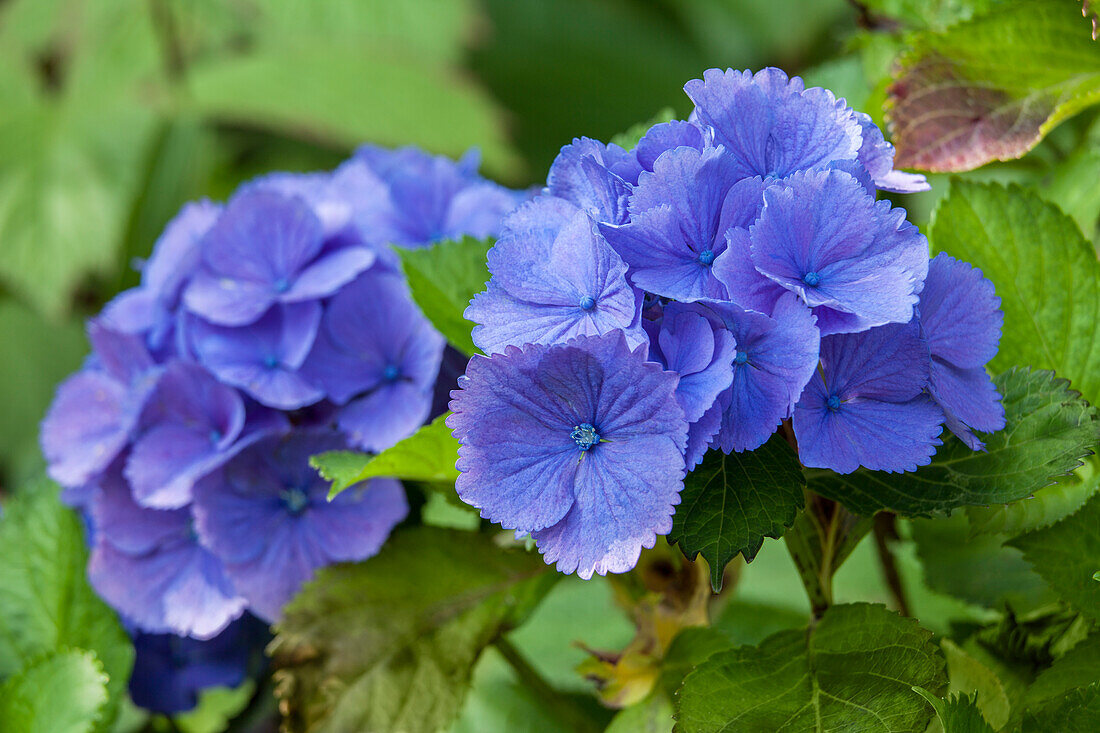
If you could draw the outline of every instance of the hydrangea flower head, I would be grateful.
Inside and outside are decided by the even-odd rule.
[[[562,148],[548,172],[546,193],[570,202],[583,210],[597,222],[622,225],[628,219],[627,200],[641,170],[634,151],[627,151],[613,143],[607,144],[588,138],[579,138]]]
[[[627,284],[625,264],[604,238],[588,215],[563,199],[545,195],[521,207],[509,217],[504,234],[489,252],[488,263],[492,276],[486,291],[475,296],[463,316],[477,324],[472,331],[473,342],[486,353],[502,352],[507,345],[560,342],[578,335],[598,335],[622,328],[631,346],[642,344],[646,337],[640,326],[640,296]]]
[[[893,472],[911,471],[929,463],[939,441],[944,415],[926,391],[930,369],[928,347],[920,335],[916,321],[906,324],[891,324],[859,333],[828,336],[821,340],[821,370],[812,377],[794,411],[793,424],[802,463],[807,466],[831,469],[839,473],[851,473],[861,465],[869,469]]]
[[[642,547],[652,547],[657,534],[667,534],[682,486],[687,425],[675,395],[679,377],[646,360],[645,345],[631,350],[621,332],[595,337],[580,336],[563,345],[512,347],[493,357],[474,356],[453,395],[447,424],[461,443],[457,489],[461,499],[481,510],[481,516],[522,533],[530,533],[548,563],[556,563],[558,570],[588,578],[594,573],[624,572],[634,566]]]
[[[930,393],[946,414],[946,426],[973,450],[984,449],[984,444],[973,434],[972,429],[990,433],[1005,427],[1004,409],[995,386],[984,367],[997,354],[1003,317],[993,284],[978,269],[941,252],[931,262],[919,306],[921,325],[931,353]]]
[[[194,523],[204,545],[224,564],[225,571],[255,614],[269,622],[279,618],[282,607],[318,568],[335,562],[361,560],[376,554],[394,526],[405,517],[408,510],[403,488],[393,479],[377,479],[345,490],[330,502],[327,498],[330,485],[309,465],[309,456],[347,446],[336,432],[318,429],[297,431],[285,437],[270,437],[249,447],[195,485]]]

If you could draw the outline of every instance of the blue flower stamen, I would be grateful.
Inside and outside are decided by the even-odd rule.
[[[594,309],[596,304],[595,299],[591,296],[584,296],[580,301],[579,305],[582,310],[586,311],[590,311]]]
[[[836,395],[830,395],[826,401],[826,406],[832,411],[836,411],[840,409],[841,403],[840,398]]]
[[[390,363],[384,368],[382,376],[385,382],[390,383],[397,381],[401,375],[401,371],[399,367]]]
[[[738,351],[734,359],[734,364],[741,365],[745,364],[748,360],[748,356],[746,352],[742,351]]]
[[[712,250],[708,248],[699,253],[698,258],[699,263],[704,266],[711,266],[716,256]]]
[[[583,451],[588,451],[602,440],[594,426],[589,423],[583,423],[574,427],[570,435],[577,445]]]
[[[819,274],[815,271],[810,271],[805,274],[802,279],[805,284],[814,287],[819,284],[821,279]]]
[[[280,278],[272,285],[277,293],[284,293],[288,291],[290,287],[290,284],[287,278]]]
[[[211,443],[215,445],[221,441],[224,436],[219,430],[214,429],[209,432],[209,439]]]
[[[273,369],[277,367],[279,363],[278,358],[274,356],[266,356],[263,361],[264,366],[269,369]]]
[[[303,490],[299,488],[292,488],[282,492],[282,499],[289,513],[296,516],[300,514],[305,510],[309,503],[309,499],[307,493]]]

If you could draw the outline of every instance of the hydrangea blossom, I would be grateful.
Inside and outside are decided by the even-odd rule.
[[[486,291],[474,297],[463,316],[477,324],[471,333],[475,344],[487,353],[499,352],[509,345],[559,342],[576,335],[597,335],[620,329],[626,332],[631,347],[646,342],[640,326],[640,299],[626,281],[626,265],[602,236],[589,216],[565,200],[547,196],[525,205],[507,219],[505,233],[489,252],[488,263],[492,276]]]
[[[288,436],[268,438],[249,447],[195,486],[195,527],[201,540],[222,562],[226,572],[256,615],[271,622],[279,618],[281,608],[316,569],[334,562],[361,560],[376,554],[394,526],[405,517],[408,508],[402,487],[392,479],[373,479],[369,484],[352,487],[328,501],[329,484],[309,464],[309,456],[347,446],[336,432],[321,430],[297,431]]]
[[[595,337],[580,336],[565,345],[513,347],[491,357],[474,356],[453,397],[447,423],[461,442],[457,488],[461,499],[480,509],[483,517],[523,533],[530,533],[548,563],[555,563],[560,571],[590,578],[593,573],[622,572],[634,566],[642,547],[652,547],[657,535],[668,533],[683,481],[687,424],[675,394],[679,377],[647,361],[644,345],[631,350],[621,332]]]
[[[947,428],[974,450],[984,449],[984,444],[973,434],[972,429],[988,432],[1000,431],[1005,425],[1004,409],[995,386],[984,367],[996,354],[1003,321],[999,298],[995,294],[993,285],[978,269],[941,252],[931,261],[919,307],[921,325],[931,353],[930,390],[933,398],[945,412]]]

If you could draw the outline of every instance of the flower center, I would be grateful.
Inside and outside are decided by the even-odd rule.
[[[698,262],[704,266],[710,266],[713,262],[716,255],[712,250],[708,248],[699,253],[698,258]]]
[[[600,442],[601,438],[594,426],[589,423],[583,423],[574,427],[570,435],[577,445],[583,451],[587,451]]]
[[[277,367],[279,363],[278,358],[274,356],[266,356],[263,361],[264,366],[269,369],[273,369]]]
[[[282,498],[289,513],[295,516],[301,514],[309,504],[309,498],[305,491],[299,488],[292,488],[282,492]]]
[[[579,305],[582,310],[586,311],[590,311],[595,308],[596,303],[595,299],[591,296],[584,296],[580,301]]]
[[[838,411],[841,405],[841,401],[839,397],[835,394],[829,396],[826,401],[826,406],[832,411]]]
[[[290,284],[287,278],[279,278],[274,284],[274,288],[277,293],[284,293],[288,291],[290,287]]]
[[[221,441],[223,437],[224,437],[220,431],[216,429],[212,429],[209,434],[209,439],[211,443],[215,445]]]
[[[390,364],[385,367],[382,375],[385,382],[390,383],[397,381],[401,374],[399,366]]]
[[[810,271],[803,276],[803,282],[807,285],[813,287],[818,285],[821,279],[819,274],[815,271]]]
[[[734,364],[741,365],[746,363],[748,359],[747,353],[743,351],[738,351],[734,359]]]

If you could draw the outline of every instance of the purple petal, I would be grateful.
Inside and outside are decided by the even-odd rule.
[[[177,305],[180,292],[186,280],[195,270],[201,258],[200,240],[210,229],[224,208],[207,200],[185,204],[174,218],[167,225],[155,244],[152,254],[142,269],[142,287],[147,290],[169,310]]]
[[[940,252],[930,263],[927,277],[920,298],[920,320],[932,354],[946,362],[960,368],[982,367],[997,354],[1004,316],[1000,309],[1000,299],[996,296],[993,283],[983,276],[981,270]]]
[[[678,147],[691,147],[700,151],[712,143],[712,134],[693,122],[675,120],[655,125],[649,129],[639,142],[635,150],[638,162],[644,171],[653,171],[655,162],[661,154]]]
[[[222,454],[212,442],[208,434],[183,425],[164,423],[151,428],[135,443],[126,465],[125,475],[133,488],[135,498],[142,504],[151,508],[172,509],[186,506],[191,500],[191,490],[195,481],[216,467]]]
[[[339,412],[339,426],[348,434],[350,442],[362,449],[377,453],[390,447],[410,435],[426,421],[431,407],[432,392],[406,381],[398,381],[380,385],[367,395],[349,403]]]
[[[589,214],[595,221],[619,225],[627,220],[627,199],[630,193],[632,180],[636,182],[639,168],[632,154],[613,144],[607,145],[588,138],[579,138],[563,148],[551,166],[547,179],[547,192],[551,195],[571,202]]]
[[[676,396],[688,422],[692,423],[698,420],[711,408],[719,394],[730,386],[733,374],[731,367],[735,352],[735,338],[718,322],[712,322],[701,308],[670,303],[666,309],[658,339],[665,368],[680,375]]]
[[[345,247],[322,256],[300,272],[292,285],[282,298],[283,302],[294,303],[327,297],[332,295],[343,286],[355,279],[358,274],[370,268],[376,259],[375,253],[364,247]]]
[[[408,508],[404,490],[397,480],[376,477],[365,483],[349,487],[330,502],[316,506],[311,512],[307,521],[312,533],[312,538],[329,562],[355,561],[372,556],[378,552],[394,527],[406,517]]]
[[[83,484],[107,467],[127,444],[138,417],[138,412],[131,403],[127,388],[102,372],[86,371],[71,376],[61,384],[41,426],[40,439],[43,452],[49,466],[49,475],[63,485],[72,486]]]
[[[930,190],[930,186],[923,175],[906,173],[892,169],[895,151],[893,146],[885,140],[881,131],[866,113],[853,112],[861,127],[862,141],[858,154],[859,161],[872,177],[877,188],[896,193],[909,193]]]
[[[108,373],[123,384],[135,384],[154,367],[154,362],[142,339],[135,335],[115,330],[97,319],[88,322],[87,331],[88,337],[96,357]]]
[[[948,428],[974,450],[984,449],[984,444],[971,433],[971,428],[985,432],[994,432],[1005,428],[1005,414],[1000,395],[991,379],[983,367],[960,369],[933,357],[931,364],[930,389],[933,398],[946,414]]]
[[[468,186],[456,194],[451,201],[443,228],[448,236],[456,239],[466,235],[479,239],[499,236],[503,218],[526,198],[526,194],[518,193],[489,182],[485,182]]]
[[[189,282],[184,292],[183,300],[188,310],[214,323],[227,326],[239,326],[253,323],[276,302],[277,293],[268,283],[226,278],[207,271],[199,271]]]
[[[120,469],[115,465],[101,477],[91,508],[91,512],[98,536],[106,537],[117,550],[133,555],[144,555],[155,551],[157,547],[187,538],[191,521],[190,511],[183,509],[167,511],[149,509],[136,504]]]

